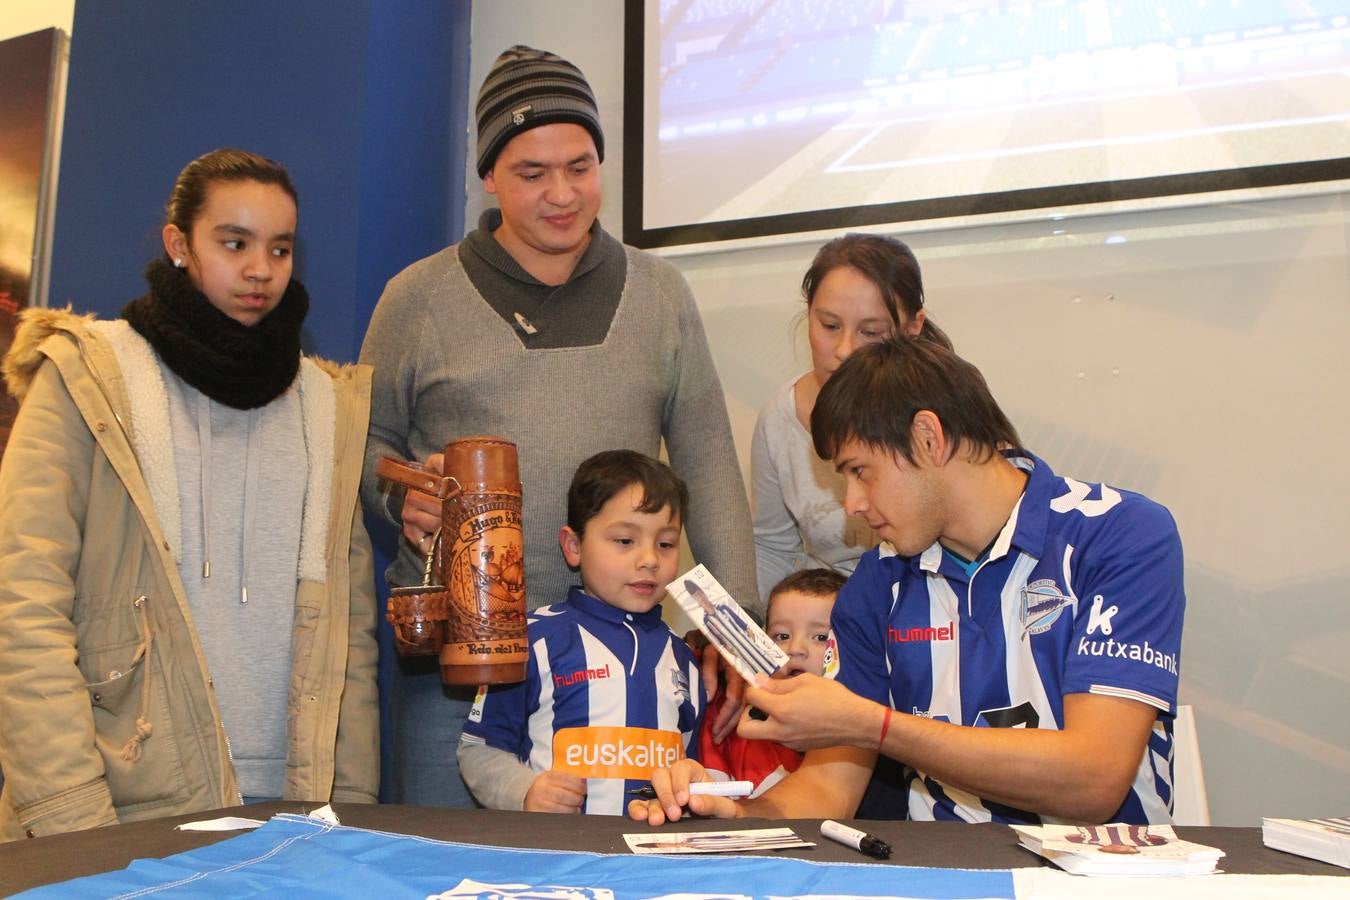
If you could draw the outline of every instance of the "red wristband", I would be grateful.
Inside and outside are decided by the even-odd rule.
[[[878,744],[878,750],[882,749],[892,721],[893,709],[888,704],[885,708],[884,718],[880,733]]]

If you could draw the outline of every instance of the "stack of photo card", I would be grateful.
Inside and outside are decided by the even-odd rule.
[[[1018,833],[1021,846],[1045,858],[1070,874],[1100,876],[1164,876],[1213,874],[1224,852],[1216,848],[1179,839],[1169,825],[1106,824],[1094,826],[1049,825],[1043,826],[1010,826]]]
[[[1350,817],[1330,817],[1305,820],[1262,818],[1263,843],[1271,848],[1315,859],[1350,869]]]
[[[666,586],[668,591],[696,626],[719,651],[724,658],[749,682],[753,683],[757,674],[771,676],[788,662],[788,657],[750,617],[701,563]]]

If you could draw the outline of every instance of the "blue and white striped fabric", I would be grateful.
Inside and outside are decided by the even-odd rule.
[[[1175,713],[1184,605],[1182,548],[1174,520],[1164,507],[1138,494],[1056,476],[1042,460],[1020,451],[1009,460],[1030,473],[1024,494],[984,560],[967,567],[936,543],[918,557],[901,558],[888,543],[868,552],[840,593],[832,617],[840,656],[836,678],[856,693],[911,714],[968,726],[1060,729],[1063,721],[1063,695],[1084,692],[1129,699],[1156,707],[1161,712],[1124,805],[1107,821],[1137,823],[1170,822],[1172,770],[1171,728]],[[911,818],[1030,823],[1041,821],[1034,813],[999,806],[918,772],[909,787]]]
[[[527,622],[531,653],[525,683],[494,686],[479,695],[464,729],[464,741],[479,741],[514,754],[537,772],[561,767],[588,778],[585,813],[624,815],[627,789],[647,785],[651,769],[669,765],[682,756],[697,757],[698,735],[706,703],[696,658],[688,646],[663,623],[659,606],[646,613],[629,613],[604,603],[574,586],[565,602],[536,610]]]
[[[1010,900],[1015,896],[1012,874],[1006,870],[971,871],[862,864],[830,864],[770,856],[672,857],[500,849],[336,826],[308,817],[281,815],[251,833],[163,859],[140,859],[124,870],[48,886],[20,895],[28,900],[144,897],[299,898],[495,898],[499,900],[540,900],[577,898],[628,900],[666,896],[736,897],[983,898]]]

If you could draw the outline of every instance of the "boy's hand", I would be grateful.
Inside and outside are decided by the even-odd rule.
[[[716,720],[704,725],[710,729],[715,744],[719,744],[737,727],[744,704],[745,680],[734,667],[728,666],[718,650],[697,631],[691,631],[684,639],[694,647],[693,635],[702,638],[700,663],[702,678],[709,702],[717,695],[721,684],[721,674],[725,672],[725,686],[726,698]]]
[[[442,524],[442,502],[435,497],[424,492],[409,488],[405,494],[401,512],[403,525],[402,534],[421,556],[426,556],[431,550],[431,538]],[[430,471],[443,475],[444,453],[433,453],[427,459],[424,465]]]
[[[580,813],[586,797],[586,781],[575,775],[555,770],[546,770],[535,778],[527,792],[524,801],[524,811],[564,813]]]
[[[719,652],[714,654],[725,670],[725,683],[724,687],[726,696],[717,718],[711,725],[714,742],[719,745],[730,733],[735,732],[745,706],[745,694],[747,683],[738,670],[726,664]]]
[[[736,803],[731,798],[699,794],[691,796],[688,787],[693,782],[711,781],[702,765],[692,759],[682,759],[669,768],[657,769],[651,773],[651,783],[658,796],[652,800],[635,799],[628,804],[629,818],[656,826],[680,820],[685,811],[699,816],[723,818],[736,818],[740,814]]]

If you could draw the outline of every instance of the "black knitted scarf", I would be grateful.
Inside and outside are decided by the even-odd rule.
[[[304,285],[292,278],[278,306],[254,326],[245,326],[219,311],[192,283],[185,270],[175,268],[165,259],[151,261],[145,273],[151,292],[125,305],[121,316],[148,341],[167,366],[184,381],[216,401],[238,409],[261,408],[282,394],[296,378],[301,358],[300,330],[310,304]]]

